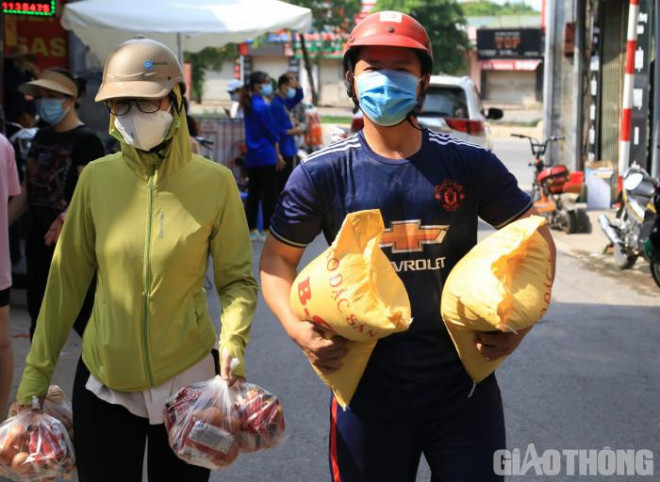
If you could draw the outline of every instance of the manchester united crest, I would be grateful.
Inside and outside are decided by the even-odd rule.
[[[441,207],[447,211],[453,212],[458,210],[463,204],[466,197],[464,187],[460,184],[452,180],[447,180],[440,184],[435,186],[434,197]]]

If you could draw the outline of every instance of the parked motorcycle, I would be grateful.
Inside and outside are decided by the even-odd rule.
[[[660,219],[658,215],[660,211],[660,181],[652,177],[638,165],[633,165],[624,174],[622,190],[620,197],[620,207],[616,213],[616,218],[612,221],[603,213],[599,218],[600,226],[612,245],[614,258],[616,266],[622,270],[630,268],[634,265],[638,257],[642,256],[650,262],[650,269],[656,283],[660,286]]]
[[[547,166],[544,162],[544,155],[550,143],[560,141],[563,137],[550,137],[542,142],[532,137],[520,134],[511,134],[512,137],[528,139],[534,159],[528,166],[534,167],[534,174],[531,192],[532,202],[537,211],[546,218],[550,228],[563,231],[569,234],[580,232],[590,232],[591,226],[586,211],[586,203],[577,201],[583,195],[584,187],[584,175],[582,171],[569,172],[565,165]]]
[[[654,226],[648,240],[645,243],[645,257],[650,260],[650,269],[652,276],[659,288],[660,286],[660,190],[657,190],[654,199],[654,206],[656,214]]]

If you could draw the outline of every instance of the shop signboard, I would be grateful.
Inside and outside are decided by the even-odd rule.
[[[542,30],[537,28],[515,29],[489,29],[477,29],[477,51],[479,59],[539,59],[543,57],[542,34]]]

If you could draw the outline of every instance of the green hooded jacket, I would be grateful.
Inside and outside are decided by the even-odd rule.
[[[252,250],[241,199],[232,174],[227,168],[191,153],[191,145],[184,112],[172,108],[174,119],[166,138],[172,140],[158,153],[139,151],[123,142],[121,151],[92,162],[82,171],[54,255],[36,330],[17,395],[19,403],[30,403],[32,398],[46,393],[61,350],[69,334],[95,272],[97,281],[93,311],[83,337],[82,359],[91,373],[107,387],[120,391],[138,391],[157,386],[208,356],[215,342],[216,332],[207,309],[206,293],[203,287],[209,255],[213,258],[215,281],[222,306],[220,348],[228,348],[239,361],[232,373],[245,376],[243,357],[255,309],[257,285],[252,273]],[[111,117],[110,133],[122,141]]]

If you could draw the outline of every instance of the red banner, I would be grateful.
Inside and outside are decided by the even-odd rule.
[[[37,57],[37,65],[41,70],[53,67],[69,68],[68,45],[68,33],[61,27],[59,18],[64,1],[58,1],[56,9],[58,17],[48,17],[28,15],[4,15],[5,36],[4,41],[6,55],[11,47],[20,44],[27,46],[29,52]]]

